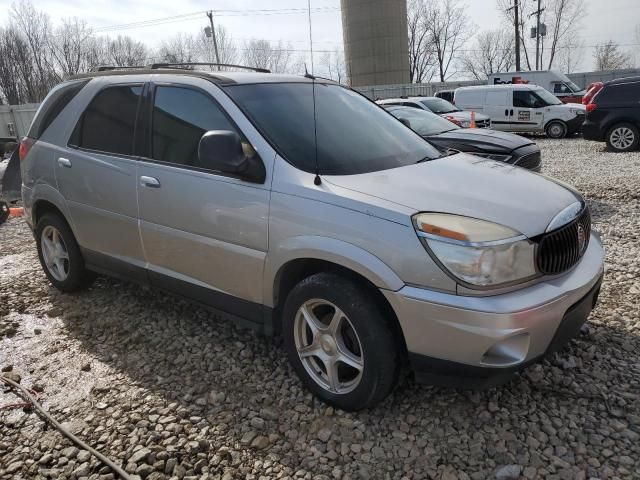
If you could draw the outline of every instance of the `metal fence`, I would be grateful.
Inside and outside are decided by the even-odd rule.
[[[13,105],[0,105],[0,138],[19,138],[26,135],[35,114],[39,106],[36,102],[31,104]]]
[[[453,90],[459,87],[479,85],[486,85],[487,81],[474,81],[462,81],[442,82],[419,84],[406,84],[386,85],[354,87],[354,89],[374,100],[378,99],[393,98],[407,96],[432,96],[437,92],[443,90]],[[625,69],[623,70],[616,70],[589,72],[574,73],[566,75],[575,83],[583,88],[595,81],[607,81],[619,78],[634,76],[640,76],[640,69]]]

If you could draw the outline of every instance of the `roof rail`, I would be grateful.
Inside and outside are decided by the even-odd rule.
[[[271,71],[267,69],[262,68],[245,66],[241,65],[220,63],[198,62],[183,62],[179,63],[157,63],[151,64],[148,68],[152,69],[167,68],[178,67],[201,66],[207,66],[228,67],[233,68],[244,69],[253,71],[261,73],[271,73]]]
[[[98,66],[91,71],[95,71],[99,72],[115,70],[124,69],[140,69],[145,67],[143,66],[126,66],[104,65],[100,65],[102,66]]]

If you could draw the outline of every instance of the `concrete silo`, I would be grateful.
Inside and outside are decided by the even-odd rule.
[[[409,68],[407,14],[407,0],[341,0],[344,45],[346,69],[352,86],[395,84],[409,83]]]

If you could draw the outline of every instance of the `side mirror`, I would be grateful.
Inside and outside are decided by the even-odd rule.
[[[411,123],[408,119],[404,118],[399,118],[399,121],[403,124],[409,128],[411,128]]]
[[[254,155],[248,156],[245,152],[240,136],[235,132],[223,130],[213,130],[205,133],[201,138],[198,147],[198,167],[225,173],[256,183],[263,183],[266,176],[265,168],[259,156],[254,151]],[[252,149],[245,149],[252,152]]]

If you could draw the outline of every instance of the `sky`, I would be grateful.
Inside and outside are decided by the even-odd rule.
[[[233,38],[241,44],[246,40],[257,38],[290,43],[297,53],[309,57],[309,33],[307,11],[307,0],[90,0],[32,0],[37,9],[47,12],[55,23],[62,17],[81,17],[98,33],[111,35],[126,34],[155,47],[163,40],[179,33],[196,33],[209,24],[204,11],[215,9],[215,25],[223,25]],[[593,46],[611,39],[623,45],[635,57],[636,65],[640,65],[640,46],[629,45],[637,42],[634,35],[635,26],[640,24],[640,0],[585,0],[587,9],[581,17],[583,26],[580,35],[587,46],[580,70],[591,70]],[[311,0],[313,42],[316,64],[324,51],[332,51],[342,46],[342,29],[340,11],[340,0]],[[466,11],[477,31],[499,27],[503,20],[494,0],[459,0],[467,6]],[[179,16],[160,24],[130,26],[125,24]],[[12,0],[0,0],[0,12],[8,12]],[[4,13],[0,18],[0,25],[6,22]],[[524,3],[536,0],[519,0]]]

